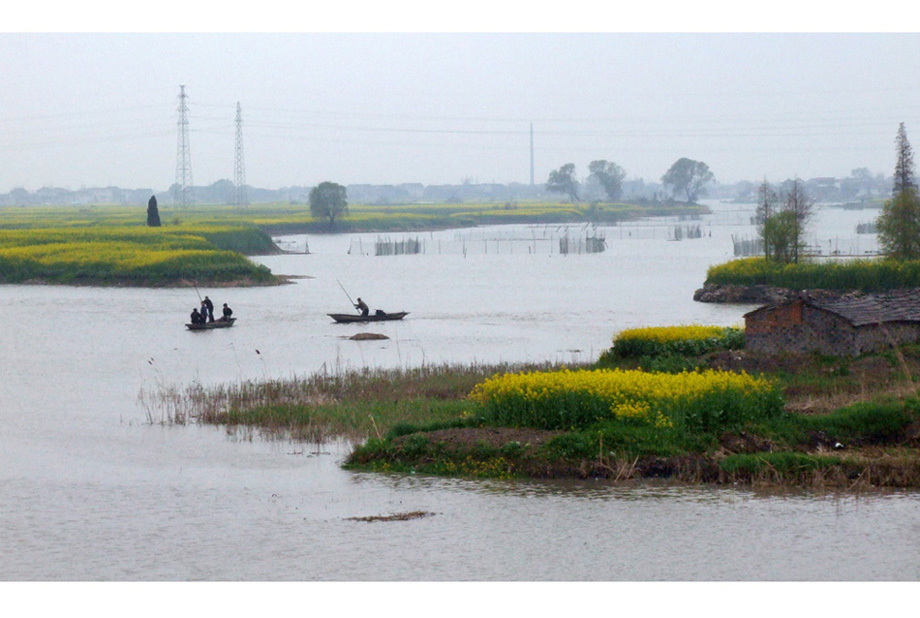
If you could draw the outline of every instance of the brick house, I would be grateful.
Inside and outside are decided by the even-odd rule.
[[[785,352],[798,353],[818,352],[838,356],[854,356],[892,346],[920,341],[920,290],[905,290],[881,294],[850,295],[832,299],[818,299],[804,294],[795,299],[759,308],[744,315],[746,344],[747,349],[773,354]]]

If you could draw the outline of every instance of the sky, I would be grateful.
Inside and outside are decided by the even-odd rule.
[[[102,3],[22,12],[0,34],[0,190],[113,186],[165,190],[176,181],[180,84],[187,95],[190,161],[195,186],[235,177],[237,102],[241,108],[245,183],[269,189],[331,181],[343,184],[455,184],[463,182],[530,183],[532,126],[535,183],[545,183],[550,171],[574,162],[579,179],[587,177],[589,162],[602,158],[622,166],[629,178],[658,182],[674,161],[683,157],[706,162],[720,183],[847,175],[860,166],[890,176],[895,164],[894,140],[900,122],[920,137],[920,34],[884,31],[864,13],[834,23],[784,0],[770,5],[772,17],[750,16],[720,21],[700,17],[702,6],[732,10],[736,3],[664,3],[621,20],[606,15],[612,5],[577,1],[554,6],[567,17],[520,17],[537,3],[469,3],[436,18],[422,15],[431,2],[351,3],[337,13],[323,13],[269,0],[259,4],[201,5],[166,2],[133,17],[96,21]],[[873,17],[885,14],[885,0],[874,5]],[[598,25],[618,30],[597,32]]]

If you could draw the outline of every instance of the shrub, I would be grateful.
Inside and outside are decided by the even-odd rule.
[[[614,338],[612,352],[616,356],[622,358],[680,356],[698,356],[717,349],[741,349],[744,345],[744,333],[742,328],[694,325],[683,326],[647,327],[623,330]]]

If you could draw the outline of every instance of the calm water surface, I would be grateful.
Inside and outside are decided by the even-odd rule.
[[[353,249],[372,247],[377,235],[285,238],[288,247],[309,245],[311,254],[257,258],[275,272],[306,277],[278,288],[200,290],[219,304],[229,302],[239,319],[234,329],[192,334],[182,326],[198,299],[195,289],[154,290],[20,286],[0,286],[0,580],[916,580],[920,575],[920,495],[911,492],[840,495],[797,492],[773,494],[738,488],[614,487],[598,482],[561,483],[472,481],[349,473],[338,468],[349,446],[281,443],[211,427],[170,427],[151,422],[137,395],[168,384],[217,383],[365,367],[400,367],[439,363],[593,360],[623,327],[682,323],[739,324],[749,306],[712,306],[691,301],[709,266],[732,257],[731,236],[752,232],[746,211],[722,205],[700,223],[704,238],[674,242],[667,239],[676,221],[602,229],[609,249],[594,255],[559,255],[557,226],[494,228],[409,235],[441,244],[441,251],[422,255],[377,257]],[[325,313],[351,311],[346,292],[378,309],[411,311],[403,322],[356,326],[334,324]],[[822,214],[839,237],[855,238],[855,224],[873,218],[862,211]],[[351,518],[422,510],[434,515],[413,521],[365,523]],[[361,331],[385,333],[390,340],[355,342],[346,337]],[[519,239],[555,238],[556,250]],[[452,252],[457,242],[469,243],[465,252]]]

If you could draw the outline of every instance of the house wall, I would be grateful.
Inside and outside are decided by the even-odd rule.
[[[815,352],[838,356],[855,356],[863,353],[887,348],[894,344],[914,343],[920,340],[920,322],[891,322],[880,325],[852,326],[849,322],[836,314],[809,306],[799,301],[784,305],[766,308],[748,315],[745,319],[746,347],[751,350],[770,354],[789,353],[810,353]]]
[[[891,347],[892,343],[898,345],[917,342],[920,338],[920,324],[909,322],[891,322],[881,325],[869,325],[858,328],[856,343],[857,354]]]
[[[788,353],[805,353],[818,352],[831,355],[859,355],[856,329],[840,316],[805,305],[799,301],[793,303],[763,309],[745,318],[746,347],[752,350],[771,354]]]

